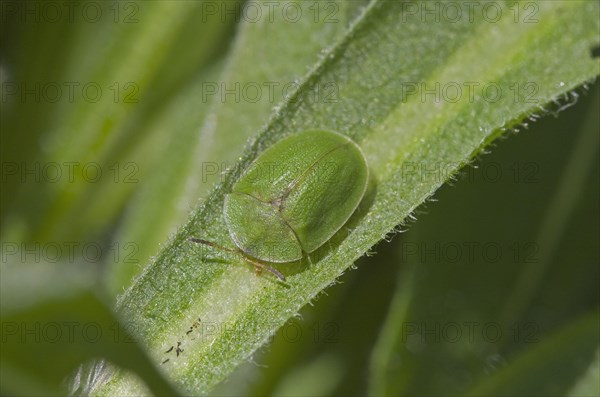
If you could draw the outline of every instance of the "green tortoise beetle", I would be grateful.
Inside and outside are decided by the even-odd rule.
[[[327,242],[347,221],[357,208],[365,193],[368,181],[368,168],[366,160],[359,146],[349,138],[339,133],[320,130],[309,130],[294,134],[279,141],[267,149],[252,163],[232,188],[232,192],[225,196],[223,213],[230,236],[237,248],[231,249],[203,239],[191,238],[191,241],[211,246],[225,251],[241,253],[244,259],[256,267],[268,270],[282,280],[286,279],[280,272],[264,263],[287,263],[300,260]]]

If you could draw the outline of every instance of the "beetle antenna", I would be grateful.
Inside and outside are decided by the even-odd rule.
[[[238,254],[242,254],[242,257],[248,262],[260,268],[267,270],[273,274],[282,281],[285,281],[285,277],[280,272],[268,265],[252,260],[241,253],[241,251],[228,248],[210,241],[205,240],[197,238],[191,237],[189,241],[210,246],[215,248],[229,252]]]

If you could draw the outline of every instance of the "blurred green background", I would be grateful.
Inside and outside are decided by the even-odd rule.
[[[214,395],[434,395],[598,395],[598,335],[600,210],[599,173],[599,88],[597,83],[579,90],[570,108],[507,134],[435,195],[435,200],[423,205],[405,232],[375,247],[376,255],[363,258],[333,286],[283,328],[254,357],[214,391]],[[156,253],[197,202],[241,152],[247,139],[261,127],[244,115],[260,113],[265,120],[282,98],[280,94],[254,102],[220,97],[221,82],[268,81],[290,82],[301,78],[319,58],[319,52],[341,35],[366,2],[349,2],[339,7],[339,22],[306,42],[305,50],[286,50],[286,57],[298,52],[298,70],[287,70],[273,58],[262,58],[279,50],[272,42],[246,48],[244,40],[253,28],[240,23],[242,1],[184,2],[173,8],[166,2],[75,2],[71,11],[61,3],[3,1],[0,49],[2,190],[1,209],[2,276],[31,262],[82,266],[91,271],[91,283],[108,304]],[[37,352],[34,344],[19,351],[35,361]]]

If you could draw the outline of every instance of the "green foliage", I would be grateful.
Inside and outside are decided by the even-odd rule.
[[[463,17],[453,21],[438,8],[440,18],[424,17],[428,2],[342,1],[295,2],[304,16],[295,21],[277,12],[250,22],[240,2],[127,2],[133,9],[119,8],[118,22],[137,9],[135,24],[113,22],[114,3],[101,3],[107,18],[94,25],[86,21],[23,23],[17,18],[3,25],[1,53],[3,96],[12,82],[64,81],[95,82],[109,93],[96,102],[2,101],[2,360],[3,394],[62,393],[60,380],[84,364],[67,382],[79,392],[97,395],[175,394],[167,379],[188,394],[218,393],[246,395],[342,395],[371,393],[375,395],[545,394],[575,395],[594,390],[594,370],[598,365],[597,321],[598,317],[598,114],[577,101],[600,71],[595,51],[599,44],[598,1],[488,2],[503,11],[500,19],[460,4]],[[238,255],[218,253],[189,242],[191,236],[230,246],[231,240],[223,216],[223,199],[250,164],[266,149],[290,134],[308,129],[335,130],[355,140],[367,157],[371,178],[366,195],[349,222],[305,263],[277,267],[287,276],[284,284],[268,274],[257,275]],[[141,344],[68,342],[33,344],[24,339],[8,341],[7,324],[96,321],[107,337],[118,318],[127,322],[117,328]],[[423,339],[416,328],[464,322],[493,323],[509,335],[528,336],[534,323],[538,345],[508,338],[493,342],[461,338],[458,343]],[[109,177],[89,184],[81,174],[52,183],[15,178],[3,164],[72,163],[97,163]],[[455,261],[418,255],[418,246],[491,242],[518,255]],[[33,244],[97,242],[106,252],[95,267],[62,253],[53,265],[26,254]],[[412,216],[435,193],[440,204],[427,204],[427,214],[376,257],[358,259]],[[508,176],[493,184],[481,176],[469,181],[470,164],[490,165],[488,157],[478,158],[498,137],[509,137],[495,146],[492,158]],[[263,87],[257,102],[222,93],[236,85]],[[515,137],[511,132],[551,112],[560,113],[558,120],[548,118]],[[132,243],[137,264],[122,252],[114,258],[106,249]],[[102,282],[117,299],[113,315],[97,285]],[[290,343],[289,326],[305,329],[304,336]],[[540,171],[539,183],[525,184],[533,169]],[[37,360],[42,354],[57,362],[49,368]],[[558,375],[564,361],[578,363]],[[252,3],[268,11],[267,1]],[[224,19],[223,6],[235,11]],[[136,92],[138,102],[124,101]],[[71,268],[94,268],[89,274]],[[347,272],[357,259],[358,271]],[[456,178],[455,187],[442,185]]]
[[[131,370],[142,378],[152,393],[156,395],[177,395],[177,391],[161,375],[144,350],[134,339],[130,330],[122,326],[102,295],[93,285],[94,281],[93,273],[81,263],[61,266],[46,263],[3,266],[1,283],[2,341],[1,391],[5,395],[59,395],[64,393],[65,380],[81,363],[103,357],[120,366]],[[102,377],[111,374],[102,372],[106,365],[103,361],[92,361],[79,368],[78,372],[69,388],[72,394],[87,394]]]

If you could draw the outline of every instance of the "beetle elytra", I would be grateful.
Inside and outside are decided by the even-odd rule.
[[[282,274],[265,263],[286,263],[298,261],[324,244],[344,225],[357,208],[365,193],[368,181],[368,168],[366,160],[359,146],[349,138],[339,133],[320,130],[309,130],[294,134],[279,141],[267,149],[251,163],[249,167],[233,186],[231,192],[225,196],[223,212],[229,234],[236,247],[232,249],[199,238],[190,238],[191,241],[211,246],[225,251],[241,253],[246,260],[259,268],[267,269],[279,278],[284,279]]]

